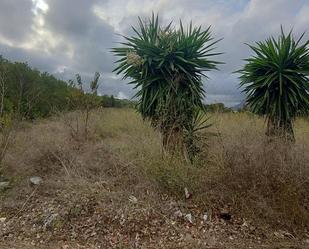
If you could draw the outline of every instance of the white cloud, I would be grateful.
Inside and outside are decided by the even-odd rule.
[[[44,14],[45,13],[47,12],[49,7],[47,3],[43,0],[32,0],[33,4],[33,10],[35,14],[38,14],[41,10]]]
[[[120,99],[129,99],[129,97],[124,93],[120,91],[119,93],[118,91],[117,98]]]

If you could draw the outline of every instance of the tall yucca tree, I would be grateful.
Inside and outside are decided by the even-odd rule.
[[[248,45],[256,54],[252,57],[246,60],[247,62],[243,69],[238,71],[240,74],[241,86],[244,87],[244,91],[247,95],[247,103],[250,109],[255,113],[265,115],[267,123],[267,135],[273,135],[281,137],[287,140],[294,141],[293,123],[297,114],[308,114],[309,110],[309,40],[302,43],[303,35],[299,39],[295,40],[291,32],[286,36],[281,27],[281,34],[276,40],[272,37],[263,42],[257,42],[255,46]]]
[[[210,28],[204,30],[200,27],[193,27],[192,22],[186,30],[180,20],[180,29],[174,29],[171,23],[165,27],[160,27],[158,16],[153,16],[147,22],[143,22],[139,17],[139,24],[138,28],[132,27],[135,33],[133,37],[124,37],[126,41],[122,43],[123,47],[118,47],[113,49],[114,54],[121,58],[116,62],[118,65],[114,71],[118,74],[123,74],[125,78],[132,78],[131,82],[137,90],[138,106],[138,110],[141,114],[143,118],[150,120],[153,126],[158,127],[163,136],[163,145],[165,149],[174,149],[176,146],[184,144],[184,135],[191,133],[188,130],[196,120],[197,115],[196,113],[204,110],[202,101],[205,93],[203,87],[202,78],[205,71],[216,69],[219,62],[209,59],[220,53],[213,53],[214,46],[219,40],[214,40],[211,36]]]

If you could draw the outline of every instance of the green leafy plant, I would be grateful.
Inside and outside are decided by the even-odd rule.
[[[309,40],[301,44],[304,34],[299,39],[295,40],[291,32],[286,36],[281,28],[281,34],[277,40],[272,37],[263,42],[257,42],[255,46],[248,45],[253,50],[255,55],[246,60],[246,64],[243,69],[239,70],[241,83],[240,86],[244,87],[244,91],[247,95],[247,105],[255,114],[265,115],[267,122],[267,135],[273,135],[278,136],[290,141],[294,140],[293,122],[298,114],[309,112],[309,52]]]
[[[162,136],[163,148],[169,151],[174,151],[179,149],[183,149],[186,140],[185,136],[187,127],[194,123],[197,113],[204,112],[203,100],[205,93],[203,88],[202,77],[207,77],[204,72],[216,69],[219,62],[209,59],[212,57],[221,53],[214,53],[214,45],[220,40],[214,40],[211,35],[210,27],[204,30],[200,27],[193,27],[192,22],[186,30],[180,20],[180,29],[173,28],[171,23],[165,27],[160,27],[158,16],[153,16],[148,22],[143,22],[139,17],[139,28],[132,27],[135,33],[133,37],[124,37],[126,41],[122,43],[123,47],[117,47],[112,50],[114,54],[121,58],[116,62],[118,65],[114,71],[118,74],[123,74],[124,78],[132,78],[131,82],[137,90],[138,110],[144,119],[149,119],[152,125],[160,130]]]

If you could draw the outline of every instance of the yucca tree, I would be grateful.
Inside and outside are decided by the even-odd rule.
[[[126,41],[122,43],[122,47],[118,47],[113,49],[114,54],[119,57],[118,64],[114,71],[118,74],[123,74],[125,78],[133,79],[130,83],[137,89],[138,109],[144,119],[149,119],[153,125],[161,131],[163,139],[163,144],[164,148],[170,150],[183,145],[185,138],[186,130],[195,119],[197,112],[203,111],[203,104],[204,92],[202,80],[205,71],[216,69],[219,62],[209,59],[220,53],[213,53],[214,46],[218,41],[211,37],[210,27],[204,30],[200,27],[193,27],[192,22],[186,30],[180,20],[180,29],[174,29],[171,23],[165,27],[160,27],[158,16],[153,16],[147,22],[143,22],[139,17],[139,24],[138,28],[132,27],[135,33],[133,37],[124,37]]]
[[[273,135],[281,137],[287,140],[294,141],[293,122],[298,114],[308,114],[309,110],[309,54],[308,41],[302,43],[303,35],[299,39],[295,40],[291,32],[286,36],[281,27],[281,34],[276,40],[272,37],[263,42],[257,42],[255,46],[248,45],[255,52],[254,56],[246,60],[247,62],[243,69],[238,71],[240,74],[241,86],[244,87],[244,91],[247,95],[247,103],[249,108],[255,113],[265,115],[267,123],[267,135]]]

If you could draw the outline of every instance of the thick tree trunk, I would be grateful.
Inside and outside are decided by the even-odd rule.
[[[292,120],[284,121],[276,119],[268,119],[267,124],[267,130],[266,135],[272,137],[276,137],[281,138],[286,141],[293,142],[295,142],[294,130],[293,129],[293,124]]]
[[[162,139],[163,149],[168,152],[173,153],[178,152],[176,151],[181,151],[183,146],[184,146],[183,136],[183,132],[178,128],[172,128],[170,129],[169,129],[162,131]]]

